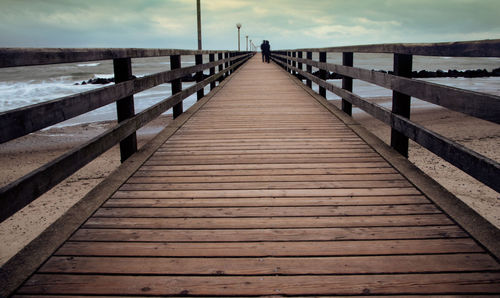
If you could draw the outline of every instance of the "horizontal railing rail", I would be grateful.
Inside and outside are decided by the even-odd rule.
[[[0,189],[0,221],[4,220],[77,171],[113,146],[120,143],[122,162],[137,150],[135,132],[140,128],[169,109],[174,108],[174,119],[183,112],[182,101],[196,92],[198,100],[202,99],[205,86],[210,85],[211,90],[216,87],[215,82],[221,80],[247,61],[254,54],[249,52],[170,50],[150,50],[140,51],[132,48],[128,53],[125,49],[110,54],[105,50],[81,50],[81,52],[103,56],[132,53],[136,57],[148,57],[164,55],[170,55],[171,63],[171,70],[137,78],[132,78],[130,57],[114,58],[116,84],[101,88],[6,112],[0,113],[0,143],[8,141],[82,114],[111,103],[117,102],[119,124],[85,143],[78,146],[61,156]],[[164,83],[172,83],[172,95],[134,116],[133,110],[133,95]],[[60,63],[55,61],[74,62],[78,55],[68,50],[58,50],[59,56],[55,54],[43,62]],[[196,54],[197,65],[188,67],[180,68],[180,54]],[[181,78],[195,72],[197,83],[183,90],[181,86]],[[132,114],[120,115],[119,102],[132,105]],[[210,62],[202,64],[201,54],[208,53]],[[9,64],[4,61],[10,56],[0,56],[0,65]],[[120,76],[124,78],[123,65],[126,70],[125,77],[129,79],[118,83]],[[210,69],[210,76],[203,79],[202,72]],[[19,56],[26,55],[26,50],[21,48]],[[32,56],[36,56],[36,49],[28,51]],[[79,59],[87,59],[82,54]],[[8,49],[14,56],[14,50]],[[215,53],[219,59],[215,62]],[[218,73],[214,71],[218,65]],[[77,60],[82,62],[91,60]]]
[[[42,65],[64,63],[83,62],[105,60],[124,58],[146,58],[167,56],[176,55],[196,55],[226,53],[230,53],[230,51],[198,50],[168,49],[152,49],[130,48],[111,48],[107,49],[97,48],[0,48],[0,68],[8,67],[27,66]]]
[[[341,53],[346,52],[369,53],[381,53],[432,56],[461,57],[500,57],[500,39],[493,40],[485,40],[458,42],[407,44],[396,43],[392,44],[382,44],[366,45],[350,46],[332,47],[318,48],[286,49],[280,51],[311,52],[334,52]]]
[[[455,111],[498,124],[500,123],[500,100],[499,96],[431,83],[410,78],[411,74],[412,55],[486,57],[500,57],[500,40],[417,45],[410,44],[376,45],[276,51],[272,52],[272,59],[292,74],[296,74],[301,79],[305,79],[308,86],[312,88],[312,82],[318,85],[320,95],[326,97],[326,89],[342,98],[342,110],[350,116],[354,105],[391,127],[391,146],[403,155],[408,157],[408,138],[414,141],[496,191],[500,193],[500,184],[497,179],[500,175],[500,164],[495,161],[422,126],[410,120],[410,97],[414,97]],[[365,53],[394,53],[394,75],[356,67],[353,67],[353,53],[341,51],[357,51]],[[352,93],[352,79],[357,79],[393,90],[393,104],[392,111]],[[343,52],[343,66],[326,62],[326,52]],[[342,89],[326,81],[328,71],[342,76]],[[312,59],[312,52],[319,52],[319,62]],[[319,75],[312,74],[312,66],[319,69]],[[302,58],[305,50],[307,59]],[[306,70],[302,70],[305,64]]]

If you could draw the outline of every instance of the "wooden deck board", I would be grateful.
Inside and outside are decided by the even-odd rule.
[[[165,296],[350,295],[411,295],[500,294],[500,264],[461,228],[373,149],[274,65],[263,64],[255,57],[235,74],[230,83],[226,85],[189,120],[57,250],[17,292],[20,298],[24,295]]]

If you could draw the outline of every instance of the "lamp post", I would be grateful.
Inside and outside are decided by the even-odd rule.
[[[246,35],[246,50],[248,53],[248,35]]]
[[[242,23],[237,23],[236,26],[238,30],[238,51],[240,51],[240,29],[242,25],[240,24]]]
[[[197,0],[197,24],[198,42],[198,50],[201,50],[202,48],[202,43],[201,26],[201,13],[200,4],[200,0]]]

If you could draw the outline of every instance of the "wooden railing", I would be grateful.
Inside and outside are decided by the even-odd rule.
[[[319,86],[319,94],[326,98],[326,89],[342,98],[342,109],[347,115],[352,115],[352,105],[355,105],[377,119],[391,126],[391,146],[404,156],[408,158],[408,138],[414,141],[496,191],[500,193],[500,167],[499,163],[409,120],[410,112],[410,98],[414,97],[452,110],[499,124],[500,120],[500,96],[477,92],[411,79],[413,55],[460,57],[500,57],[500,40],[486,40],[482,41],[427,44],[390,44],[304,49],[274,51],[271,56],[274,61],[293,74],[297,74],[306,80],[307,86],[312,87],[312,81]],[[357,79],[393,90],[392,111],[362,98],[352,92],[352,79]],[[355,53],[390,53],[394,55],[394,73],[390,74],[361,68],[353,67],[353,55]],[[342,75],[342,88],[326,82],[327,71]],[[342,53],[342,65],[327,63],[327,53]],[[319,76],[312,75],[312,66],[319,69]],[[319,53],[319,61],[312,60],[313,52]],[[306,59],[302,58],[305,51]],[[305,63],[306,71],[302,70]]]
[[[177,50],[173,49],[10,49],[0,49],[0,68],[104,60],[113,59],[115,84],[113,85],[13,110],[0,113],[0,144],[20,137],[104,106],[116,101],[118,124],[104,133],[73,149],[61,156],[0,189],[0,221],[4,220],[62,181],[119,142],[122,162],[137,151],[136,131],[143,126],[169,109],[173,107],[173,118],[178,117],[183,111],[182,101],[196,92],[198,101],[204,96],[204,87],[210,84],[211,90],[216,87],[216,81],[223,79],[250,58],[254,54],[248,52]],[[131,58],[161,57],[169,55],[171,70],[157,73],[134,79],[131,69]],[[164,83],[170,83],[172,88],[171,96],[135,115],[133,95]],[[182,90],[181,80],[184,76],[196,73],[196,84]],[[181,55],[195,55],[196,66],[181,67]],[[209,54],[209,63],[202,64],[202,56]],[[211,75],[204,79],[203,72],[208,68]]]

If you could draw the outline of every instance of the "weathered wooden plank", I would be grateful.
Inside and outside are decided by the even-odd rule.
[[[67,242],[54,254],[64,256],[156,256],[171,257],[175,256],[182,257],[190,256],[207,257],[228,257],[233,256],[237,257],[284,256],[334,256],[379,255],[445,253],[475,253],[484,251],[471,238],[444,238],[442,239],[389,240],[326,241],[314,242],[309,241],[293,242],[211,242],[196,243],[198,242],[180,243],[174,242],[170,243],[126,242]]]
[[[404,195],[418,195],[421,193],[414,188],[361,188],[357,189],[297,189],[259,190],[205,190],[183,191],[117,191],[112,198],[149,198],[153,199],[166,198],[234,198],[285,197],[312,197],[339,196],[343,197],[348,196],[381,196]]]
[[[178,208],[174,207],[162,208],[101,208],[93,215],[96,217],[143,217],[147,218],[160,217],[166,217],[171,218],[175,217],[186,218],[209,217],[253,217],[308,216],[361,216],[418,214],[426,214],[441,213],[438,209],[431,204],[420,204],[418,205],[390,205],[368,206],[344,206],[298,207],[250,207],[198,208],[194,207],[186,208]]]
[[[161,199],[156,199],[134,198],[129,199],[119,198],[107,200],[103,207],[136,207],[140,208],[157,207],[241,207],[286,206],[290,207],[307,206],[341,206],[380,205],[419,204],[423,204],[431,202],[424,197],[415,195],[400,196],[363,196],[341,197],[264,197],[258,198],[254,197],[250,198],[192,198],[181,199],[177,198]]]
[[[307,130],[298,128],[300,129],[286,129],[280,130],[276,129],[272,131],[256,131],[252,132],[241,129],[233,129],[230,131],[214,131],[215,129],[205,131],[207,132],[187,130],[180,130],[176,137],[171,139],[174,140],[181,139],[182,141],[192,139],[198,140],[207,139],[209,140],[215,137],[227,139],[246,139],[253,137],[263,138],[267,136],[271,136],[279,138],[286,134],[287,137],[292,136],[331,136],[356,137],[352,132],[348,131],[344,133],[340,133],[331,129],[314,129]],[[253,130],[257,130],[257,128],[253,128]]]
[[[325,175],[304,175],[299,174],[291,175],[255,176],[242,175],[238,176],[204,176],[186,177],[181,175],[179,176],[164,176],[154,175],[154,173],[147,173],[153,175],[139,176],[135,175],[128,180],[126,184],[137,184],[152,183],[156,184],[163,183],[199,183],[242,182],[299,182],[312,181],[316,182],[345,181],[375,181],[379,182],[384,181],[399,181],[404,179],[403,175],[397,174],[347,174],[343,175],[339,174]],[[243,171],[241,174],[245,174]]]
[[[128,228],[135,229],[211,229],[270,228],[305,228],[352,227],[387,226],[410,226],[433,225],[450,225],[454,223],[446,216],[442,214],[433,214],[429,215],[389,215],[367,216],[348,216],[326,217],[321,216],[307,217],[301,215],[301,217],[263,217],[265,216],[247,218],[243,217],[233,218],[215,218],[211,217],[205,218],[133,218],[129,217],[123,218],[103,218],[95,217],[91,218],[85,223],[84,228],[106,228],[119,229]]]
[[[306,182],[301,181],[285,182],[221,182],[199,183],[160,183],[148,182],[137,184],[126,183],[119,189],[123,191],[146,190],[152,191],[171,190],[247,190],[245,189],[253,190],[264,189],[268,190],[273,189],[335,189],[361,188],[363,187],[372,189],[375,188],[399,188],[410,187],[412,186],[407,180],[383,180],[379,181],[330,181],[324,182],[320,181]]]
[[[202,141],[208,142],[212,141],[216,138],[219,143],[226,140],[234,140],[243,139],[247,140],[272,139],[276,141],[283,138],[290,140],[315,138],[320,139],[334,139],[339,138],[355,140],[356,136],[350,133],[348,134],[339,134],[316,132],[302,132],[298,133],[294,132],[287,133],[285,138],[284,136],[283,132],[268,133],[243,133],[227,134],[214,134],[192,135],[183,136],[182,134],[176,135],[178,136],[172,138],[171,142],[175,143],[175,141],[180,140],[183,142],[188,143],[189,141],[204,142]]]
[[[236,179],[240,176],[251,176],[255,177],[260,176],[264,177],[269,176],[307,176],[311,175],[324,176],[345,176],[356,175],[360,176],[371,175],[398,175],[393,168],[387,167],[373,167],[361,168],[357,167],[347,168],[333,168],[329,169],[325,168],[312,169],[249,169],[233,170],[229,169],[213,170],[162,170],[162,167],[144,167],[135,173],[134,177],[200,177],[209,176],[213,178],[220,176],[224,177],[225,176],[233,177]]]
[[[248,158],[244,159],[232,158],[216,158],[196,160],[183,159],[175,159],[165,160],[152,158],[145,163],[145,165],[150,166],[157,165],[155,166],[168,165],[186,165],[190,166],[193,165],[197,166],[204,165],[216,165],[251,164],[265,164],[274,163],[278,164],[282,163],[287,164],[291,162],[304,163],[338,163],[342,162],[345,163],[349,162],[358,163],[365,163],[365,165],[370,162],[377,164],[385,160],[378,156],[373,156],[371,157],[322,157],[310,158],[304,157],[300,158],[288,157],[281,158],[276,157],[260,158]]]
[[[165,241],[174,242],[238,242],[261,241],[302,241],[363,240],[410,239],[462,238],[467,237],[466,233],[456,226],[431,226],[421,227],[418,226],[414,227],[376,227],[354,228],[320,228],[298,229],[239,229],[233,230],[229,229],[219,230],[173,230],[157,229],[153,230],[133,229],[80,229],[69,239],[72,241],[102,241],[161,242]]]
[[[314,141],[314,145],[310,142],[298,140],[282,140],[280,143],[272,140],[263,140],[260,142],[254,141],[241,144],[231,142],[209,143],[203,143],[199,144],[195,143],[170,142],[163,146],[161,150],[166,150],[170,149],[174,150],[178,149],[189,150],[202,150],[206,147],[206,151],[215,150],[243,150],[270,149],[279,147],[283,149],[311,149],[309,148],[325,149],[334,147],[339,149],[350,148],[356,149],[357,148],[366,148],[366,145],[358,141],[349,141],[343,140],[342,142],[328,141]]]
[[[282,295],[306,295],[312,292],[319,295],[340,294],[364,295],[369,294],[437,294],[468,293],[472,294],[483,293],[500,293],[500,273],[444,273],[442,274],[412,274],[390,275],[329,275],[307,276],[271,276],[227,277],[222,276],[214,277],[172,276],[137,276],[77,275],[66,275],[34,274],[19,290],[20,294],[42,293],[49,294],[108,294],[112,293],[116,295],[212,295],[274,295],[278,293]]]
[[[220,159],[226,157],[226,159],[243,159],[266,158],[277,158],[279,157],[283,159],[288,158],[300,158],[298,157],[307,158],[358,158],[356,157],[363,158],[378,157],[377,153],[371,152],[345,152],[323,153],[296,153],[279,152],[275,153],[245,153],[241,154],[237,153],[219,154],[213,154],[198,156],[200,155],[183,154],[183,155],[157,154],[159,153],[153,155],[150,160],[167,160],[170,158],[186,160]]]
[[[307,134],[297,135],[289,134],[291,135],[274,134],[276,135],[267,135],[267,136],[260,134],[254,136],[242,135],[240,134],[239,136],[220,138],[215,139],[208,137],[200,137],[198,138],[194,137],[190,139],[185,137],[185,138],[176,137],[169,140],[169,143],[197,143],[195,144],[204,143],[234,143],[239,141],[239,139],[243,139],[245,141],[242,143],[249,142],[257,142],[261,140],[270,139],[275,142],[279,142],[283,140],[289,142],[298,140],[301,141],[335,141],[339,142],[346,141],[355,141],[359,139],[355,135],[341,136],[329,136],[324,134],[314,135]]]
[[[258,258],[136,258],[83,257],[53,257],[39,269],[39,273],[117,274],[194,275],[267,275],[346,274],[374,274],[397,273],[448,272],[486,271],[499,270],[500,266],[492,257],[486,254],[459,254],[443,255],[381,256],[343,257],[314,257],[278,258],[274,257]]]
[[[500,57],[500,39],[493,39],[489,40],[484,40],[457,42],[429,43],[405,43],[364,45],[318,48],[297,49],[295,50],[301,51],[320,52],[318,51],[331,52],[348,52],[371,53],[395,53],[416,55],[429,56],[467,57]]]

